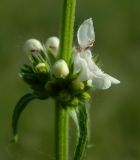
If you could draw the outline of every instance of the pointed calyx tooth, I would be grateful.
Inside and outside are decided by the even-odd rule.
[[[49,38],[48,38],[45,45],[47,50],[55,57],[57,57],[59,49],[59,38],[57,37],[51,37]]]
[[[69,72],[69,69],[67,64],[63,59],[59,59],[61,60],[56,61],[52,68],[52,72],[56,78],[60,78],[64,79],[68,76]]]
[[[26,54],[39,53],[42,51],[43,51],[43,47],[41,43],[41,42],[36,39],[29,39],[25,42],[24,46],[24,50]]]

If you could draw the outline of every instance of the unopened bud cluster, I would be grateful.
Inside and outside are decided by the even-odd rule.
[[[48,38],[44,47],[43,46],[40,41],[39,41],[35,39],[30,39],[25,42],[24,49],[25,53],[28,55],[30,60],[33,65],[37,65],[35,66],[35,70],[39,73],[39,72],[44,73],[48,73],[51,67],[52,67],[52,71],[54,75],[58,78],[64,78],[69,74],[69,70],[67,65],[65,61],[63,60],[59,60],[55,62],[55,64],[50,63],[49,54],[53,55],[56,58],[58,56],[59,44],[59,39],[56,37],[51,37],[49,38]]]
[[[30,65],[24,65],[21,69],[21,70],[20,74],[24,81],[30,85],[36,95],[37,94],[40,98],[41,99],[45,99],[49,97],[51,97],[65,105],[72,106],[78,106],[79,103],[88,101],[90,97],[87,91],[89,88],[88,83],[79,81],[77,77],[78,77],[79,73],[74,73],[73,71],[74,69],[72,64],[68,65],[64,59],[59,59],[59,39],[56,37],[49,37],[46,42],[45,45],[42,45],[41,42],[35,39],[30,39],[25,42],[24,49],[25,52],[28,56],[30,61]]]

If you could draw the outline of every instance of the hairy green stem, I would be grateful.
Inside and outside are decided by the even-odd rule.
[[[70,62],[72,49],[73,35],[73,31],[75,15],[75,8],[76,0],[63,0],[63,6],[61,26],[60,39],[60,58],[65,60],[67,63],[68,65]],[[69,116],[66,105],[65,108],[58,102],[56,102],[55,119],[55,133],[56,141],[55,139],[56,147],[55,145],[56,152],[55,150],[56,156],[56,160],[68,160],[68,137],[69,121],[68,123]]]
[[[71,56],[72,47],[73,37],[74,24],[75,16],[75,10],[76,0],[63,0],[63,8],[62,17],[60,37],[60,58],[64,59],[68,64],[69,64]]]
[[[55,136],[56,134],[55,139],[56,137],[55,142],[56,146],[55,144],[56,150],[55,149],[56,156],[56,160],[68,160],[68,130],[69,132],[68,127],[68,122],[69,118],[67,109],[66,108],[62,108],[64,107],[58,103],[56,103],[55,114]]]
[[[68,65],[70,62],[72,49],[73,37],[73,31],[75,15],[75,8],[76,0],[63,0],[63,6],[61,26],[60,39],[60,58],[65,60],[67,63]],[[57,102],[56,101],[55,119],[55,133],[56,141],[55,139],[56,147],[55,145],[56,160],[68,160],[68,135],[69,123],[68,121],[69,117],[66,105],[65,108]]]

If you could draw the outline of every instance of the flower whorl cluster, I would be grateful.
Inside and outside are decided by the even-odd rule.
[[[31,66],[29,65],[25,65],[21,68],[21,72],[20,74],[25,81],[29,84],[37,95],[41,98],[45,98],[52,97],[57,100],[64,102],[69,103],[73,102],[73,99],[78,99],[78,101],[81,101],[83,96],[89,88],[100,89],[105,89],[109,88],[112,84],[116,84],[120,83],[120,81],[103,72],[95,63],[91,52],[91,48],[95,40],[95,34],[92,19],[86,19],[80,26],[77,33],[78,45],[79,43],[78,49],[73,49],[71,62],[69,66],[63,59],[59,59],[59,39],[56,37],[49,37],[44,46],[36,39],[30,39],[26,41],[24,48],[25,51],[28,55],[31,62]],[[89,96],[85,96],[85,98],[89,99]]]

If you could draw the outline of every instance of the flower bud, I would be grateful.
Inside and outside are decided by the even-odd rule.
[[[48,73],[49,71],[49,65],[45,63],[40,63],[36,65],[35,69],[37,73]]]
[[[68,105],[73,106],[78,106],[79,102],[78,97],[77,99],[76,97],[72,99]]]
[[[87,92],[84,92],[80,95],[80,99],[84,101],[88,101],[91,97],[90,96]]]
[[[69,73],[69,69],[67,63],[62,59],[61,59],[56,62],[55,63],[52,68],[52,71],[56,78],[61,78],[65,79]]]
[[[46,47],[49,52],[55,57],[57,57],[59,48],[59,39],[56,37],[52,37],[48,38],[48,40],[46,42]]]
[[[39,43],[41,42],[35,39],[30,39],[26,41],[24,45],[24,49],[25,53],[29,54],[36,53],[41,53],[39,52],[43,51],[43,47],[41,43]]]
[[[78,80],[74,80],[73,82],[72,80],[71,86],[74,91],[81,90],[85,89],[84,88],[84,83]]]

